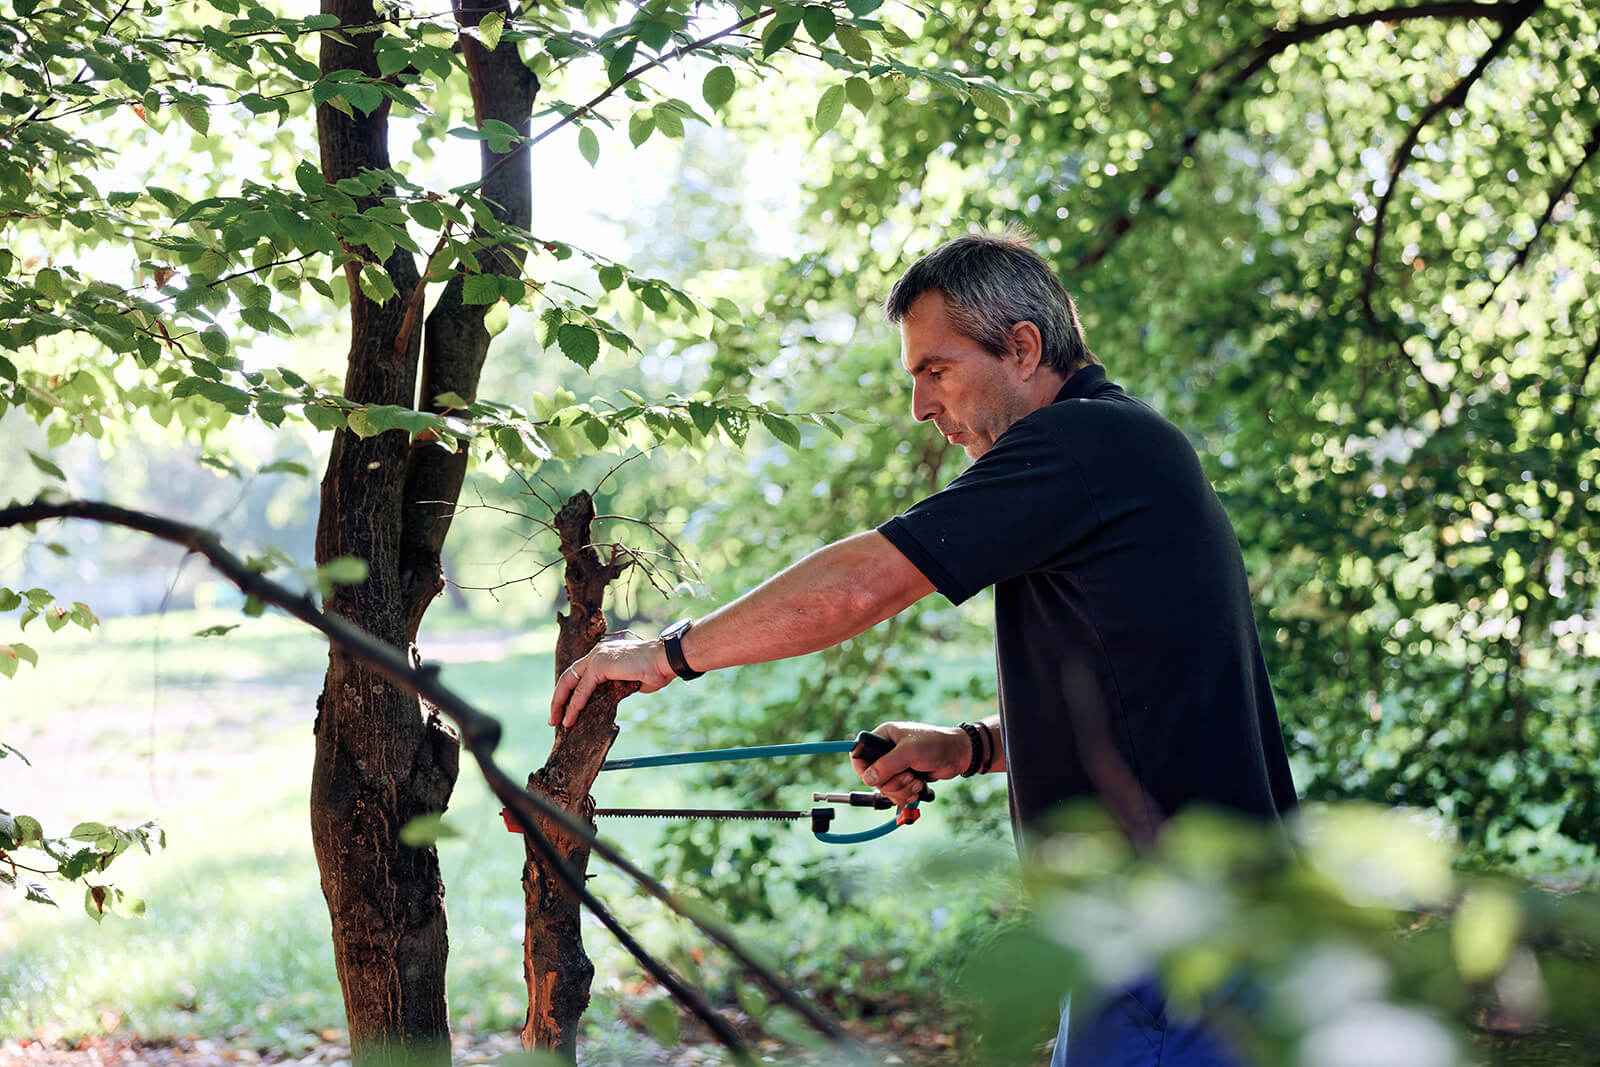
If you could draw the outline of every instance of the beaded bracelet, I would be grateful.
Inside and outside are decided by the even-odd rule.
[[[983,757],[982,743],[979,737],[977,726],[969,722],[963,722],[959,725],[968,736],[972,750],[971,761],[961,776],[970,777],[977,773]]]
[[[995,743],[993,735],[985,720],[981,720],[976,724],[982,729],[986,742],[987,755],[978,773],[983,774],[989,773],[994,761],[996,753]]]

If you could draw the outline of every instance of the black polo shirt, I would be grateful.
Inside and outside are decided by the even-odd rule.
[[[1236,535],[1189,442],[1178,429],[1106,378],[1104,368],[1092,365],[1073,374],[1052,404],[1020,419],[948,486],[878,529],[954,604],[993,584],[999,692],[1014,825],[1033,828],[1044,813],[1072,798],[1098,795],[1136,836],[1148,836],[1166,816],[1195,803],[1268,818],[1292,809],[1296,802]]]

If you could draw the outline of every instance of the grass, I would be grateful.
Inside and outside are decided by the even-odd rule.
[[[27,635],[41,654],[38,669],[23,667],[5,692],[10,710],[2,736],[33,762],[5,761],[0,808],[41,818],[47,833],[62,834],[78,821],[138,822],[155,817],[167,831],[169,848],[153,857],[126,854],[107,872],[109,881],[149,902],[144,919],[107,918],[98,927],[64,886],[59,910],[0,895],[0,1035],[76,1036],[120,1029],[148,1036],[207,1035],[296,1050],[342,1026],[343,1014],[307,821],[313,710],[326,660],[325,645],[288,620],[266,615],[218,639],[194,636],[203,627],[239,622],[238,615],[188,612],[108,621],[98,631]],[[459,835],[439,844],[450,918],[449,988],[455,1026],[488,1030],[516,1028],[526,1007],[521,971],[521,838],[504,831],[494,799],[466,764],[446,820]],[[927,884],[899,889],[862,928],[840,929],[793,888],[779,888],[784,924],[750,931],[778,958],[799,954],[812,962],[807,975],[830,982],[829,999],[845,1014],[864,1014],[958,935],[947,889]],[[466,619],[446,616],[424,636],[427,655],[444,661],[444,680],[507,724],[499,759],[515,776],[542,763],[551,735],[544,724],[554,627],[509,635],[472,630]],[[779,830],[783,856],[826,860],[825,871],[845,881],[872,882],[919,865],[921,856],[957,848],[930,817],[916,828],[860,850],[830,850],[801,831]],[[715,690],[674,689],[625,703],[619,753],[684,745],[671,728],[718,700],[724,712],[749,695],[735,677]],[[650,945],[675,957],[729,995],[736,989],[716,952],[699,960],[674,948],[702,940],[598,863],[592,887]],[[592,1026],[607,1046],[626,1042],[632,1004],[658,995],[640,985],[637,968],[597,925],[586,942],[598,965]],[[671,805],[685,802],[682,783],[669,774],[601,782],[613,804]],[[653,857],[664,823],[616,820],[602,829],[637,858]],[[953,906],[969,919],[981,913],[992,886],[958,890]],[[819,788],[846,787],[849,772],[842,768]],[[922,936],[933,927],[947,931],[944,940]],[[884,956],[875,973],[864,956]],[[694,803],[740,803],[697,796]]]

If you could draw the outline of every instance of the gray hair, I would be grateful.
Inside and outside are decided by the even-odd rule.
[[[998,357],[1011,351],[1011,329],[1020,322],[1031,321],[1039,330],[1042,346],[1041,362],[1064,376],[1081,367],[1100,362],[1086,345],[1074,301],[1044,259],[1028,245],[1024,234],[1014,231],[1001,236],[971,234],[954,238],[918,259],[893,286],[884,305],[889,322],[900,325],[917,299],[932,289],[942,292],[952,327]]]

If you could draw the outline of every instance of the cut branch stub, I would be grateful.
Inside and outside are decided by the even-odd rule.
[[[526,901],[524,964],[529,993],[529,1010],[522,1034],[524,1047],[554,1049],[570,1057],[574,1054],[578,1024],[588,1003],[593,967],[581,944],[579,901],[529,846],[523,879]],[[626,556],[616,551],[605,561],[590,541],[595,509],[589,493],[580,491],[562,505],[554,521],[566,563],[565,579],[570,611],[560,615],[554,667],[558,675],[597,644],[608,629],[602,607],[606,587],[627,568]],[[529,777],[528,786],[592,826],[594,803],[590,790],[617,732],[615,721],[618,701],[638,688],[636,683],[605,683],[597,689],[572,727],[558,727],[551,753],[544,766]],[[590,849],[552,821],[541,820],[539,827],[574,871],[586,872]]]

